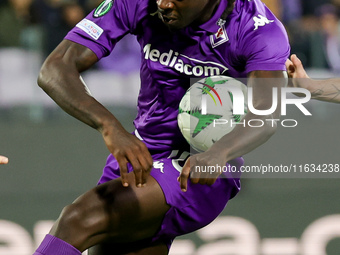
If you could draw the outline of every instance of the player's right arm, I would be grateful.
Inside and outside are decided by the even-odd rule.
[[[336,78],[335,79],[317,80],[311,79],[306,72],[299,58],[293,53],[290,60],[288,59],[286,63],[286,66],[289,78],[291,78],[290,86],[291,85],[309,90],[313,99],[330,102],[340,103],[340,79]]]
[[[3,156],[0,155],[0,164],[7,164],[9,160],[8,159],[7,157]]]
[[[106,145],[111,153],[117,160],[120,166],[122,180],[123,186],[128,186],[127,177],[127,163],[132,164],[136,178],[136,185],[140,186],[144,184],[152,166],[152,159],[150,154],[144,143],[125,130],[121,124],[114,116],[114,115],[95,99],[90,94],[86,86],[80,77],[80,73],[88,69],[95,64],[98,60],[97,56],[88,48],[79,44],[64,39],[60,44],[49,56],[44,63],[39,74],[38,83],[41,88],[67,113],[88,125],[98,130],[102,135]]]

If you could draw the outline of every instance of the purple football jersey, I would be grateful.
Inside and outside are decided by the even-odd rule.
[[[144,140],[149,149],[156,150],[166,150],[186,147],[187,145],[177,125],[177,118],[179,102],[190,85],[190,78],[201,78],[216,75],[225,75],[237,78],[246,77],[247,73],[256,70],[286,70],[285,62],[289,55],[290,51],[287,35],[283,26],[279,21],[260,0],[236,0],[235,7],[224,24],[220,23],[220,18],[227,6],[227,0],[222,0],[212,18],[200,26],[190,26],[175,32],[170,32],[157,16],[152,14],[156,9],[156,0],[106,0],[103,7],[106,11],[98,15],[98,9],[92,12],[75,27],[65,38],[85,46],[92,50],[99,59],[110,54],[118,41],[128,33],[136,35],[141,48],[141,66],[140,70],[141,86],[138,99],[138,114],[134,122],[139,137]],[[112,8],[108,11],[111,4],[113,4]]]

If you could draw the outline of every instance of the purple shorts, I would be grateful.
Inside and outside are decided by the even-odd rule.
[[[239,176],[232,178],[228,172],[229,178],[224,173],[216,181],[213,185],[192,184],[189,180],[187,192],[182,192],[179,184],[177,180],[184,162],[189,157],[189,152],[175,150],[155,153],[151,152],[154,162],[154,166],[151,172],[151,176],[154,177],[162,189],[167,203],[171,206],[164,218],[160,229],[157,234],[153,237],[152,242],[161,241],[166,243],[170,249],[171,244],[175,237],[189,233],[205,226],[214,220],[222,211],[225,207],[228,201],[236,195],[240,189],[240,181]],[[118,164],[114,157],[110,155],[104,168],[103,174],[98,183],[101,184],[120,177],[120,173]],[[239,170],[243,163],[243,158],[237,158],[227,163],[234,166]],[[133,171],[130,167],[129,171]]]

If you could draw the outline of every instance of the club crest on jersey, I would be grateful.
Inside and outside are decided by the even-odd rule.
[[[96,9],[94,12],[93,16],[97,18],[103,16],[108,13],[111,9],[113,5],[114,0],[104,0]]]
[[[214,48],[228,41],[229,41],[229,39],[225,30],[225,28],[223,24],[214,35],[210,35],[210,41],[213,48]]]

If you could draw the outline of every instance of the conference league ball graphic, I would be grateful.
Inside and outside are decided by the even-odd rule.
[[[237,123],[241,121],[247,111],[247,87],[241,82],[233,78],[226,76],[214,76],[202,79],[196,82],[191,86],[183,97],[179,105],[178,124],[181,131],[184,137],[192,147],[194,149],[200,152],[206,151],[209,148],[222,137],[232,131]],[[244,114],[234,114],[233,108],[234,100],[242,100]]]

